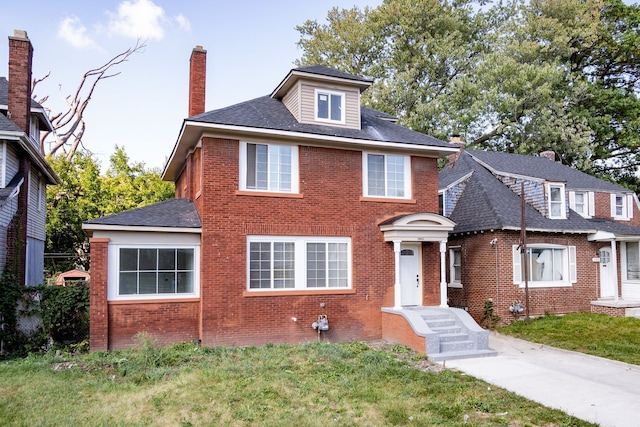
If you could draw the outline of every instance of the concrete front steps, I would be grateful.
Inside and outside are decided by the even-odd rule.
[[[468,358],[494,356],[498,353],[488,348],[489,332],[479,327],[467,312],[461,309],[441,307],[404,307],[401,309],[383,308],[383,338],[390,341],[406,345],[426,355],[431,361],[441,361]]]

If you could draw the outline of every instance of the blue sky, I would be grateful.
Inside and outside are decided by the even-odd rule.
[[[316,0],[312,1],[262,0],[209,1],[127,0],[85,1],[60,0],[48,2],[13,2],[3,5],[0,17],[0,64],[0,76],[8,75],[8,39],[15,29],[26,30],[34,48],[33,77],[42,77],[50,70],[50,76],[36,87],[36,96],[50,95],[44,106],[60,112],[64,107],[63,96],[73,94],[86,70],[100,66],[117,54],[134,45],[138,37],[146,40],[146,49],[118,67],[119,76],[102,81],[96,89],[85,115],[87,126],[83,140],[86,147],[94,153],[105,168],[115,145],[124,146],[131,159],[142,162],[148,167],[163,167],[174,145],[183,120],[187,115],[188,85],[188,62],[192,49],[201,44],[207,51],[207,111],[220,108],[270,93],[293,66],[293,61],[302,55],[296,44],[300,35],[294,28],[311,18],[324,23],[328,11],[335,6],[343,8],[377,6],[382,0]]]

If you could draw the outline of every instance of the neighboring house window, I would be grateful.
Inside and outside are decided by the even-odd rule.
[[[439,215],[441,215],[445,216],[444,205],[445,192],[439,192],[438,197],[438,211]]]
[[[461,280],[461,247],[452,247],[449,252],[450,258],[450,287],[462,287]]]
[[[364,153],[363,164],[364,175],[363,180],[365,196],[373,197],[410,198],[410,157],[408,156],[386,154]]]
[[[513,245],[513,269],[514,283],[524,286],[525,268],[525,262],[528,268],[528,285],[534,287],[550,287],[569,286],[577,281],[576,254],[575,246],[543,245],[536,244],[528,247],[526,257],[520,251],[519,246]]]
[[[246,143],[242,142],[240,146],[240,189],[272,192],[293,193],[298,193],[298,153],[297,146],[270,144]]]
[[[344,112],[345,94],[341,92],[328,91],[320,89],[315,89],[315,103],[316,119],[320,121],[326,121],[330,122],[345,123]]]
[[[339,288],[349,288],[351,275],[350,258],[350,238],[314,237],[296,237],[284,236],[280,237],[250,236],[248,240],[248,290],[255,290],[316,289]]]
[[[563,184],[548,184],[548,200],[549,218],[554,219],[562,219],[566,218],[565,205],[565,193]]]
[[[626,242],[625,244],[626,280],[640,280],[640,242]]]
[[[120,247],[119,252],[118,296],[139,295],[160,295],[193,294],[195,287],[195,257],[193,248],[152,248]]]
[[[594,200],[594,193],[587,191],[569,191],[569,204],[570,208],[580,215],[585,218],[591,218],[594,214],[595,209]]]
[[[611,194],[611,215],[614,219],[621,220],[630,220],[633,216],[633,208],[632,197],[625,194]]]

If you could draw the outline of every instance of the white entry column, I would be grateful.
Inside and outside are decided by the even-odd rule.
[[[393,240],[394,247],[395,263],[395,273],[394,296],[394,309],[401,309],[401,278],[400,267],[401,241],[399,240]]]
[[[447,240],[442,240],[444,241],[440,241],[440,292],[441,295],[440,300],[440,307],[449,307],[447,302],[448,298],[447,292],[446,273],[446,256]]]

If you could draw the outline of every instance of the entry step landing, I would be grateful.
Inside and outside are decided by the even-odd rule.
[[[416,312],[421,320],[425,323],[428,331],[427,342],[427,356],[433,361],[439,361],[468,358],[495,356],[498,353],[490,349],[488,345],[489,337],[489,332],[481,328],[477,324],[466,311],[454,308],[430,307],[412,307],[404,309]],[[412,321],[418,321],[416,317],[412,316]]]

